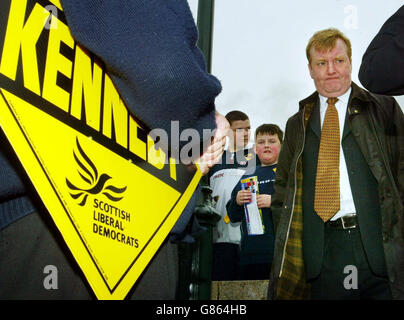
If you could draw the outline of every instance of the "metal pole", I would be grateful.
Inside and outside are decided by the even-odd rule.
[[[207,70],[210,74],[211,70],[212,50],[213,31],[214,11],[214,0],[199,0],[198,5],[197,24],[199,32],[198,45],[205,57],[207,65]]]

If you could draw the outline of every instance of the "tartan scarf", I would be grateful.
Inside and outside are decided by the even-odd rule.
[[[305,299],[309,299],[311,290],[310,285],[306,283],[303,258],[303,212],[302,201],[303,181],[302,158],[301,155],[298,161],[296,171],[296,192],[294,201],[294,205],[288,238],[286,240],[286,245],[284,261],[281,277],[278,280],[276,291],[276,299],[292,300]],[[304,115],[304,126],[307,127],[307,124],[315,104],[313,103],[305,104]]]

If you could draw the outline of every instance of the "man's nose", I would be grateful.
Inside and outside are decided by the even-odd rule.
[[[335,73],[335,67],[334,62],[329,62],[327,65],[327,73],[331,74]]]

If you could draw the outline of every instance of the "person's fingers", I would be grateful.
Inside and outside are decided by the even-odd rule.
[[[251,192],[247,191],[249,190],[244,190],[243,195],[242,194],[243,201],[250,201],[250,200],[252,196]]]
[[[220,142],[222,141],[219,141],[215,143],[211,145],[210,145],[201,158],[201,161],[208,162],[209,166],[215,164],[220,160],[222,155],[224,151],[224,145]]]
[[[220,161],[223,153],[223,150],[224,149],[220,148],[215,150],[210,150],[206,152],[196,161],[198,164],[201,170],[203,175],[205,175],[209,170],[213,166]]]
[[[217,112],[216,113],[215,118],[216,124],[216,128],[214,136],[215,137],[218,139],[220,139],[223,137],[227,136],[229,133],[230,125],[228,121],[224,116]]]

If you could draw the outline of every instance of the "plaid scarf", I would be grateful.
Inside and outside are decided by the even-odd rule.
[[[302,158],[301,156],[298,160],[296,171],[296,191],[291,223],[289,231],[289,235],[286,241],[286,245],[283,268],[280,278],[278,280],[276,299],[285,300],[310,299],[310,285],[306,283],[306,279],[304,270],[303,253],[303,216],[302,201],[303,181]],[[306,127],[314,106],[314,103],[305,104],[304,117],[304,126]]]

